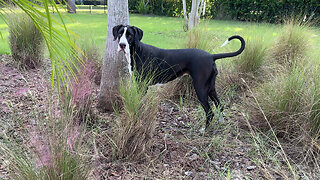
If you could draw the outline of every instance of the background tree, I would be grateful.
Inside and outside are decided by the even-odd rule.
[[[124,72],[126,64],[124,53],[117,53],[117,42],[113,40],[112,28],[117,25],[121,24],[128,25],[129,23],[129,19],[128,0],[108,0],[108,28],[107,35],[105,52],[102,70],[102,77],[100,87],[100,92],[99,96],[98,107],[103,110],[112,111],[114,103],[118,102],[119,94],[119,80],[120,76],[124,75]]]
[[[199,22],[201,14],[202,12],[204,16],[205,10],[206,0],[192,0],[192,4],[190,13],[188,15],[187,13],[186,0],[183,0],[183,10],[185,22],[185,30],[189,30],[196,26]]]
[[[75,0],[68,0],[67,3],[68,1],[67,10],[68,8],[68,13],[76,13],[76,9]]]

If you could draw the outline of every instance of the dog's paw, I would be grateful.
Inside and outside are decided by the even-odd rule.
[[[219,123],[223,123],[224,121],[224,117],[225,113],[223,112],[221,113],[220,113],[218,121]]]
[[[206,129],[204,127],[200,129],[199,132],[203,134],[203,132],[204,134]]]

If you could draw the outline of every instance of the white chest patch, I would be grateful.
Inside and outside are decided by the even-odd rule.
[[[122,50],[120,46],[120,44],[125,44],[125,49],[123,49],[123,50],[125,54],[126,59],[128,64],[127,66],[130,76],[132,76],[131,63],[130,51],[129,44],[126,38],[127,26],[126,28],[125,26],[124,31],[119,41],[118,46],[118,52],[120,52]]]
[[[132,68],[131,63],[131,59],[130,54],[125,54],[125,56],[127,60],[128,66],[127,66],[130,76],[132,76],[132,69],[131,71]]]

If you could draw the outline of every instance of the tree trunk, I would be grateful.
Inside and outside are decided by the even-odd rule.
[[[112,28],[117,25],[121,24],[128,25],[129,23],[129,19],[128,0],[108,0],[108,27],[106,45],[105,53],[102,70],[102,77],[100,87],[100,91],[98,103],[98,108],[105,111],[113,111],[113,104],[120,102],[119,95],[119,81],[121,76],[125,75],[126,69],[126,62],[125,58],[124,53],[117,53],[117,42],[113,40]]]
[[[68,0],[68,6],[67,4],[68,13],[76,13],[76,9],[75,0]]]
[[[189,28],[188,27],[188,17],[186,7],[186,0],[183,0],[183,10],[184,16],[185,24],[184,28],[186,32]]]
[[[185,29],[189,30],[198,25],[200,18],[203,6],[204,6],[205,2],[204,1],[206,0],[192,0],[192,4],[191,11],[188,16],[186,10],[186,4],[185,0],[183,0],[183,9],[185,21],[185,27],[188,27]]]

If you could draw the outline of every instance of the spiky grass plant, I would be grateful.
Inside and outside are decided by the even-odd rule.
[[[9,37],[9,42],[12,55],[14,62],[21,68],[25,68],[29,69],[38,67],[41,63],[41,62],[44,57],[44,39],[41,33],[32,20],[24,13],[17,13],[12,15],[8,17]]]
[[[205,50],[205,51],[213,53],[213,49],[219,44],[213,42],[218,39],[214,36],[215,35],[209,33],[205,24],[204,27],[200,26],[198,26],[188,31],[187,34],[185,43],[184,48],[192,48]]]
[[[117,119],[117,123],[114,129],[114,149],[116,158],[120,159],[137,160],[141,160],[145,158],[148,150],[152,144],[152,138],[154,131],[156,123],[156,116],[158,108],[159,99],[154,92],[148,91],[148,86],[152,81],[152,76],[148,76],[148,78],[143,78],[135,73],[133,73],[133,76],[128,79],[125,79],[120,82],[120,93],[122,101],[123,107],[119,112],[119,115]]]
[[[274,126],[281,130],[285,132],[295,132],[295,129],[304,124],[299,122],[298,117],[302,115],[305,110],[305,106],[308,100],[306,97],[308,90],[308,83],[306,73],[308,72],[306,69],[298,67],[294,67],[291,72],[284,72],[276,77],[271,81],[263,84],[256,90],[257,94],[257,98],[265,113],[268,118]]]
[[[309,117],[311,124],[312,129],[312,133],[314,137],[320,137],[320,73],[319,64],[313,68],[313,77],[311,80],[311,84],[310,84],[312,100],[311,104],[311,108]],[[320,151],[320,146],[319,149]]]
[[[268,44],[265,39],[262,38],[257,36],[253,36],[249,38],[248,38],[246,42],[246,47],[244,51],[235,61],[234,59],[234,63],[236,71],[242,74],[247,74],[249,73],[255,75],[255,76],[262,73],[262,67],[263,63],[267,60],[268,56],[267,47],[268,49]]]
[[[286,22],[283,26],[283,27],[282,31],[276,41],[274,46],[272,50],[272,56],[275,60],[277,63],[291,67],[292,65],[296,63],[297,60],[305,60],[308,55],[309,51],[311,47],[310,40],[311,34],[308,28],[307,24],[293,18],[289,19],[291,20],[286,21]]]
[[[319,128],[319,116],[320,112],[319,107],[319,86],[318,69],[312,71],[311,65],[305,66],[298,65],[288,69],[284,69],[283,73],[277,75],[272,81],[263,83],[259,87],[255,89],[253,93],[257,100],[261,109],[257,108],[256,103],[247,106],[247,110],[251,111],[251,122],[261,129],[272,128],[276,136],[286,140],[286,149],[290,149],[290,153],[286,151],[292,158],[301,157],[296,163],[310,163],[319,168],[319,155],[320,149]],[[265,119],[271,124],[267,126]],[[253,101],[247,100],[248,104]]]

